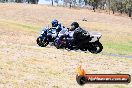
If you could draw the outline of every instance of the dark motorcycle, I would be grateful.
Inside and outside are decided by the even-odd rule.
[[[61,38],[56,38],[54,42],[55,47],[58,49],[63,48],[67,48],[71,50],[75,50],[74,49],[78,50],[79,49],[83,51],[88,51],[92,53],[96,54],[101,52],[103,48],[102,44],[99,42],[99,38],[100,39],[102,35],[99,33],[95,33],[97,34],[90,33],[90,37],[89,35],[85,40],[81,42],[77,41],[75,41],[79,43],[72,42],[74,41],[72,40],[71,40],[66,36],[64,36],[64,37],[60,39]]]
[[[49,43],[49,42],[53,42],[55,39],[57,35],[56,29],[54,28],[49,28],[47,27],[45,28],[41,31],[40,36],[36,39],[38,40],[36,40],[38,45],[42,47],[46,47]]]

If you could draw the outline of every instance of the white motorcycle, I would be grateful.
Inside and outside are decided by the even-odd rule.
[[[67,36],[66,36],[61,40],[58,39],[60,38],[56,39],[55,39],[54,43],[55,47],[59,49],[60,48],[68,48],[74,50],[75,49],[79,49],[83,51],[88,51],[92,53],[95,53],[96,54],[101,52],[103,48],[102,44],[99,42],[99,40],[101,37],[102,36],[101,33],[89,33],[87,34],[91,36],[88,36],[85,40],[80,42],[81,41],[75,41],[79,43],[77,44],[73,44],[69,41]]]

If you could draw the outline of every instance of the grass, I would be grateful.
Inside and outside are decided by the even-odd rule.
[[[41,27],[37,25],[28,24],[24,23],[26,24],[22,23],[19,23],[14,21],[6,20],[1,20],[0,23],[1,28],[3,26],[8,26],[8,28],[14,28],[18,30],[18,29],[31,32],[38,32],[38,29],[39,31]]]
[[[103,53],[104,52],[117,54],[126,55],[131,55],[132,49],[132,42],[127,40],[126,41],[125,39],[123,44],[123,40],[119,39],[116,35],[117,39],[115,39],[113,38],[114,34],[110,33],[112,34],[109,34],[105,36],[105,34],[103,35],[102,40],[103,41],[101,41],[104,47]],[[41,27],[37,25],[28,24],[24,23],[19,23],[15,21],[6,20],[2,20],[0,21],[0,25],[2,28],[2,24],[4,28],[7,24],[8,26],[8,28],[16,29],[32,32],[38,33],[39,30],[40,32]],[[103,29],[105,28],[103,24],[102,26],[99,22],[99,24],[95,23],[97,28],[99,29],[97,30],[102,30],[102,32],[106,30]],[[126,37],[130,37],[128,34]],[[108,37],[108,35],[110,36],[112,37]],[[92,29],[94,29],[93,27]],[[90,23],[89,24],[90,26]],[[112,38],[114,39],[111,39]]]
[[[63,8],[57,8],[57,11],[55,7],[45,7],[38,5],[31,5],[33,6],[27,5],[22,5],[23,8],[21,8],[21,4],[19,7],[19,5],[13,6],[13,5],[8,8],[11,11],[9,12],[2,8],[4,14],[1,14],[1,15],[3,19],[0,20],[0,27],[6,28],[26,31],[31,32],[38,34],[38,33],[43,25],[47,25],[52,18],[56,18],[66,26],[67,25],[69,26],[70,23],[74,21],[78,21],[81,27],[87,29],[91,32],[92,31],[100,32],[102,34],[101,43],[102,43],[104,47],[103,52],[114,53],[116,54],[131,55],[132,49],[132,30],[131,21],[127,19],[120,17],[116,17],[109,15],[94,13],[90,12],[86,10],[78,10]],[[89,20],[87,21],[82,21],[82,18],[84,18],[84,17]],[[31,11],[31,8],[34,8],[34,11]],[[19,15],[14,13],[18,13],[19,11]],[[10,9],[12,8],[10,7],[14,8],[15,9]],[[16,10],[16,11],[13,10],[17,9]],[[65,12],[65,13],[62,12],[66,11]],[[18,18],[21,17],[21,19]],[[44,9],[47,8],[46,10]],[[5,7],[7,7],[6,5]],[[48,12],[48,16],[47,14]],[[10,14],[12,15],[9,15]],[[54,14],[56,15],[53,15]],[[6,19],[8,20],[5,20]],[[19,20],[16,20],[17,19]]]
[[[127,55],[131,55],[132,49],[132,44],[124,44],[117,42],[118,43],[110,42],[103,42],[104,48],[104,52],[112,53],[116,54]]]

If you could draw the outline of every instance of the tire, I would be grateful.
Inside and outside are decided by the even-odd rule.
[[[102,44],[98,41],[98,42],[93,43],[90,45],[88,50],[90,50],[88,51],[94,54],[100,53],[103,49],[103,48]]]
[[[40,37],[38,37],[37,40],[37,44],[42,47],[46,47],[49,43],[48,41],[42,41],[44,40]]]
[[[38,37],[36,41],[39,46],[42,46],[42,38],[40,37]]]
[[[57,43],[57,40],[54,40],[54,46],[58,49],[60,49],[60,45]]]
[[[87,81],[87,79],[83,76],[78,76],[77,74],[76,79],[77,83],[80,85],[84,85]]]

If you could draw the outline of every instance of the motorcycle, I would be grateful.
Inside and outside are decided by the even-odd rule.
[[[100,39],[102,35],[99,33],[94,34],[96,33],[89,33],[90,36],[89,36],[83,41],[82,42],[76,41],[78,43],[76,43],[71,40],[66,36],[64,36],[61,40],[60,38],[56,38],[54,42],[54,46],[58,49],[63,48],[73,50],[78,50],[79,49],[83,51],[88,51],[92,53],[96,54],[101,52],[103,48],[102,44],[99,42],[99,38]]]
[[[42,47],[46,47],[49,43],[50,42],[55,42],[53,41],[57,38],[56,37],[63,35],[64,33],[67,29],[66,28],[62,28],[64,29],[62,30],[58,33],[56,30],[56,28],[52,27],[53,28],[45,27],[41,32],[39,37],[38,37],[36,41],[38,45]]]
[[[53,28],[45,27],[41,32],[39,37],[36,39],[38,40],[36,40],[38,45],[42,47],[46,47],[49,43],[49,42],[53,42],[57,35],[56,28]]]

